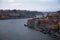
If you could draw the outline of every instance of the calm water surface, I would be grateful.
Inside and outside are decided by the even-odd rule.
[[[48,34],[44,34],[38,31],[36,31],[32,29],[30,29],[24,26],[24,23],[26,23],[28,19],[13,19],[9,20],[0,20],[0,40],[55,40],[60,40],[60,39],[56,38],[56,39],[55,38],[51,38]]]

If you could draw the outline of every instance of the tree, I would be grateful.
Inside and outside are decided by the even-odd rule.
[[[15,9],[12,11],[15,13],[17,13],[17,10]]]
[[[60,9],[59,11],[56,12],[59,13],[60,13]]]

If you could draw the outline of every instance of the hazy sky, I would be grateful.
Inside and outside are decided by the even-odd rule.
[[[0,0],[0,9],[15,9],[28,10],[41,11],[55,11],[60,10],[60,0]]]

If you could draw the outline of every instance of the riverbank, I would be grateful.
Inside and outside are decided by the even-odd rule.
[[[21,18],[17,17],[19,18],[0,18],[0,20],[5,20],[16,19],[28,19],[26,18]]]
[[[60,39],[52,38],[49,36],[42,33],[38,31],[33,30],[26,27],[24,25],[27,21],[29,19],[15,19],[17,20],[14,19],[12,20],[0,20],[0,40],[60,40]]]

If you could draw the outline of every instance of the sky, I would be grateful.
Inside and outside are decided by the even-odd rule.
[[[0,0],[0,9],[16,9],[25,10],[38,11],[56,11],[60,10],[60,0]]]

